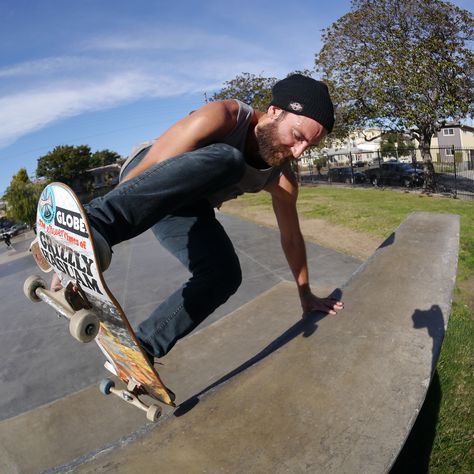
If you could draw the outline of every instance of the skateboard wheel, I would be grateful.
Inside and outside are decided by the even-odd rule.
[[[73,314],[70,320],[69,327],[71,335],[80,342],[86,343],[92,341],[98,334],[100,323],[99,319],[95,313],[87,309],[83,309]]]
[[[47,284],[43,278],[37,275],[32,275],[27,278],[24,283],[23,290],[25,295],[29,300],[33,302],[38,302],[42,300],[37,296],[36,291],[39,288],[47,289]]]
[[[99,387],[101,393],[105,395],[109,395],[111,392],[111,388],[115,387],[115,383],[112,379],[106,378],[102,380],[101,381]]]
[[[148,420],[154,422],[158,420],[161,415],[162,411],[161,407],[160,407],[156,405],[151,405],[147,410],[146,416]]]

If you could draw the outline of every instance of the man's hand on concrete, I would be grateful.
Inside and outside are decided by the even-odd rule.
[[[323,312],[332,315],[336,315],[344,306],[343,302],[337,300],[332,298],[319,298],[311,293],[307,293],[307,294],[300,296],[303,313],[305,314],[313,312]]]

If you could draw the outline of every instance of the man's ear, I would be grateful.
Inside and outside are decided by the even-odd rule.
[[[283,111],[282,109],[273,105],[270,105],[267,111],[267,115],[271,118],[273,119],[277,119],[281,114]]]

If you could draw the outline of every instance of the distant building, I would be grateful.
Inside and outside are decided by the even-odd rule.
[[[331,147],[326,147],[318,150],[313,149],[304,154],[301,160],[301,165],[309,165],[313,163],[314,159],[321,157],[325,157],[329,163],[336,164],[349,164],[351,160],[351,154],[353,164],[360,162],[370,162],[378,156],[377,154],[380,150],[382,142],[382,130],[378,128],[355,129],[346,139],[342,140],[337,139],[331,141]]]
[[[86,202],[94,197],[104,195],[118,184],[120,170],[122,165],[125,160],[119,160],[116,162],[111,164],[89,169],[87,170],[72,182],[71,186],[81,199]]]
[[[382,141],[382,129],[374,128],[356,129],[345,140],[331,140],[331,146],[320,149],[312,149],[306,152],[301,159],[301,165],[305,166],[312,165],[317,158],[326,157],[329,163],[340,165],[348,165],[352,159],[353,164],[360,162],[369,162],[379,157]],[[457,123],[451,123],[443,127],[431,141],[431,152],[433,161],[452,162],[454,158],[453,151],[453,145],[455,150],[456,161],[465,163],[474,169],[474,127]],[[421,152],[418,148],[419,144],[416,140],[412,140],[413,147],[416,151],[413,156],[399,157],[397,151],[391,156],[383,156],[384,160],[394,159],[423,161]],[[405,143],[411,140],[405,136]]]
[[[121,163],[114,163],[112,164],[86,170],[86,174],[91,178],[92,188],[94,191],[101,190],[104,188],[111,188],[118,184],[119,179],[119,175],[121,167]]]
[[[436,155],[432,157],[438,161],[448,162],[454,160],[453,148],[454,146],[454,153],[458,155],[456,161],[469,162],[474,163],[474,127],[457,123],[446,124],[446,125],[438,131],[437,135],[431,140],[431,147]]]

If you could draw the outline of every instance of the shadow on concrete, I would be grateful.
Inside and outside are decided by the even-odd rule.
[[[264,359],[280,348],[299,336],[307,338],[312,336],[318,328],[317,323],[329,315],[325,313],[318,312],[314,312],[303,315],[302,319],[289,328],[284,333],[269,344],[261,351],[246,362],[233,370],[212,384],[179,405],[172,415],[178,417],[183,416],[199,404],[201,396],[236,376]],[[342,298],[342,289],[336,289],[327,297],[339,300]]]
[[[434,305],[428,310],[416,310],[412,317],[415,329],[420,329],[427,328],[428,334],[433,340],[432,353],[432,372],[434,372],[438,360],[445,334],[444,321],[442,310],[438,305]]]
[[[442,392],[438,372],[436,371],[433,377],[427,396],[411,432],[403,448],[389,474],[399,474],[414,473],[423,474],[429,472],[429,464],[434,442],[436,432],[436,428],[442,397]]]
[[[392,233],[379,247],[379,248],[383,248],[393,245],[395,241],[395,233]]]

